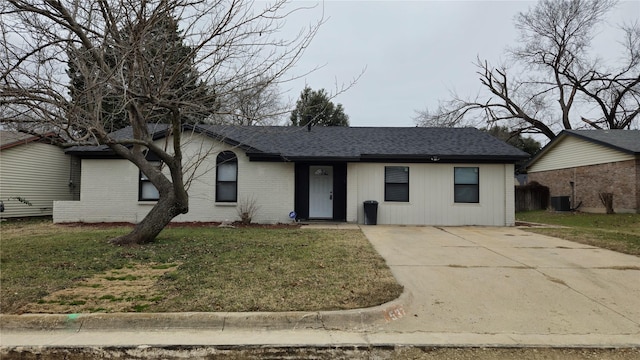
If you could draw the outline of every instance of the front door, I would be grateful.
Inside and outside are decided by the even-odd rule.
[[[309,218],[320,219],[333,219],[333,166],[309,166]]]

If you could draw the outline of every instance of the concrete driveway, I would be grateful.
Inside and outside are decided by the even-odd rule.
[[[428,227],[362,226],[362,230],[377,250],[386,260],[396,278],[410,293],[412,300],[406,305],[404,318],[390,323],[379,330],[383,332],[419,333],[444,334],[510,335],[514,340],[527,338],[526,343],[537,343],[532,337],[544,342],[555,337],[562,337],[569,342],[600,345],[628,343],[634,345],[640,344],[640,258],[576,243],[526,232],[516,228],[470,227]]]

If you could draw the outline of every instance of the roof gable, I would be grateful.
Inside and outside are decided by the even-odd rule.
[[[632,130],[615,129],[611,130],[565,130],[564,132],[568,136],[574,136],[584,140],[598,144],[623,152],[636,155],[640,154],[640,130]]]
[[[640,155],[640,130],[625,130],[617,129],[615,130],[564,130],[529,161],[526,167],[532,170],[539,171],[577,166],[591,165],[606,162],[618,161]],[[571,152],[571,154],[558,154],[559,151],[564,153]]]

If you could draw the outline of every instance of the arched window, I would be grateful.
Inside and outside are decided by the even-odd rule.
[[[216,175],[216,202],[237,202],[237,156],[231,151],[225,151],[218,154],[216,161],[217,168]]]

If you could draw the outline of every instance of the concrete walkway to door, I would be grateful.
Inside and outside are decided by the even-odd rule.
[[[402,332],[407,343],[420,342],[418,338],[428,338],[436,343],[440,337],[444,342],[455,343],[456,336],[472,344],[474,338],[483,339],[484,343],[504,343],[506,337],[516,344],[565,344],[593,346],[640,346],[640,258],[559,239],[526,232],[516,228],[470,227],[442,227],[361,226],[362,230],[377,250],[386,260],[396,278],[412,296],[412,301],[405,305],[405,318],[390,323],[379,329],[379,333]]]

